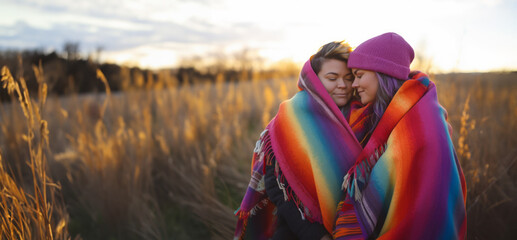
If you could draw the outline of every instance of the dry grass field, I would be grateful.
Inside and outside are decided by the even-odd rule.
[[[0,202],[2,239],[231,239],[236,220],[232,213],[238,206],[247,183],[252,150],[261,130],[274,115],[280,102],[290,97],[297,91],[295,79],[260,81],[226,82],[220,79],[215,83],[194,83],[190,80],[178,87],[177,81],[163,76],[139,89],[133,89],[120,93],[110,93],[108,86],[105,93],[60,97],[46,96],[45,74],[41,67],[33,67],[40,86],[39,92],[29,97],[22,77],[13,79],[6,68],[2,69],[2,87],[12,89],[12,102],[0,104]],[[468,183],[468,239],[517,239],[517,230],[513,228],[517,217],[517,73],[480,73],[476,74],[452,74],[431,76],[437,84],[440,101],[449,112],[449,120],[454,129],[453,138]],[[98,72],[98,80],[107,84],[102,72]]]

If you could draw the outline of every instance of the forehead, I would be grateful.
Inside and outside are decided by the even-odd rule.
[[[325,60],[321,63],[324,65],[342,65],[342,64],[346,65],[346,62],[341,60],[335,59],[323,59]]]
[[[322,63],[321,70],[324,71],[329,71],[336,72],[336,71],[340,72],[342,71],[349,72],[350,70],[347,66],[346,62],[340,60],[332,59],[327,59]]]

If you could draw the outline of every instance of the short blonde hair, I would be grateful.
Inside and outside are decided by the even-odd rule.
[[[335,42],[330,42],[322,46],[318,51],[318,52],[311,57],[311,65],[315,73],[318,74],[324,61],[330,59],[334,59],[346,62],[348,62],[349,55],[352,50],[350,45],[344,41],[333,41]]]

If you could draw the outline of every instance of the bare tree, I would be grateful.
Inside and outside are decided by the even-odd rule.
[[[104,46],[100,45],[98,45],[95,50],[96,50],[95,62],[98,64],[100,64],[101,54],[103,52],[104,48]]]
[[[67,41],[66,43],[65,41],[63,48],[65,56],[66,59],[70,61],[71,60],[75,60],[79,59],[79,46],[80,46],[79,42],[75,42]]]

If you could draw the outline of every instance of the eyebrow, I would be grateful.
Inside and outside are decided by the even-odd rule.
[[[324,75],[327,75],[331,74],[336,75],[340,75],[334,72],[329,72]]]
[[[357,73],[359,70],[360,69],[356,69],[353,73],[355,74],[353,75],[357,75]]]

